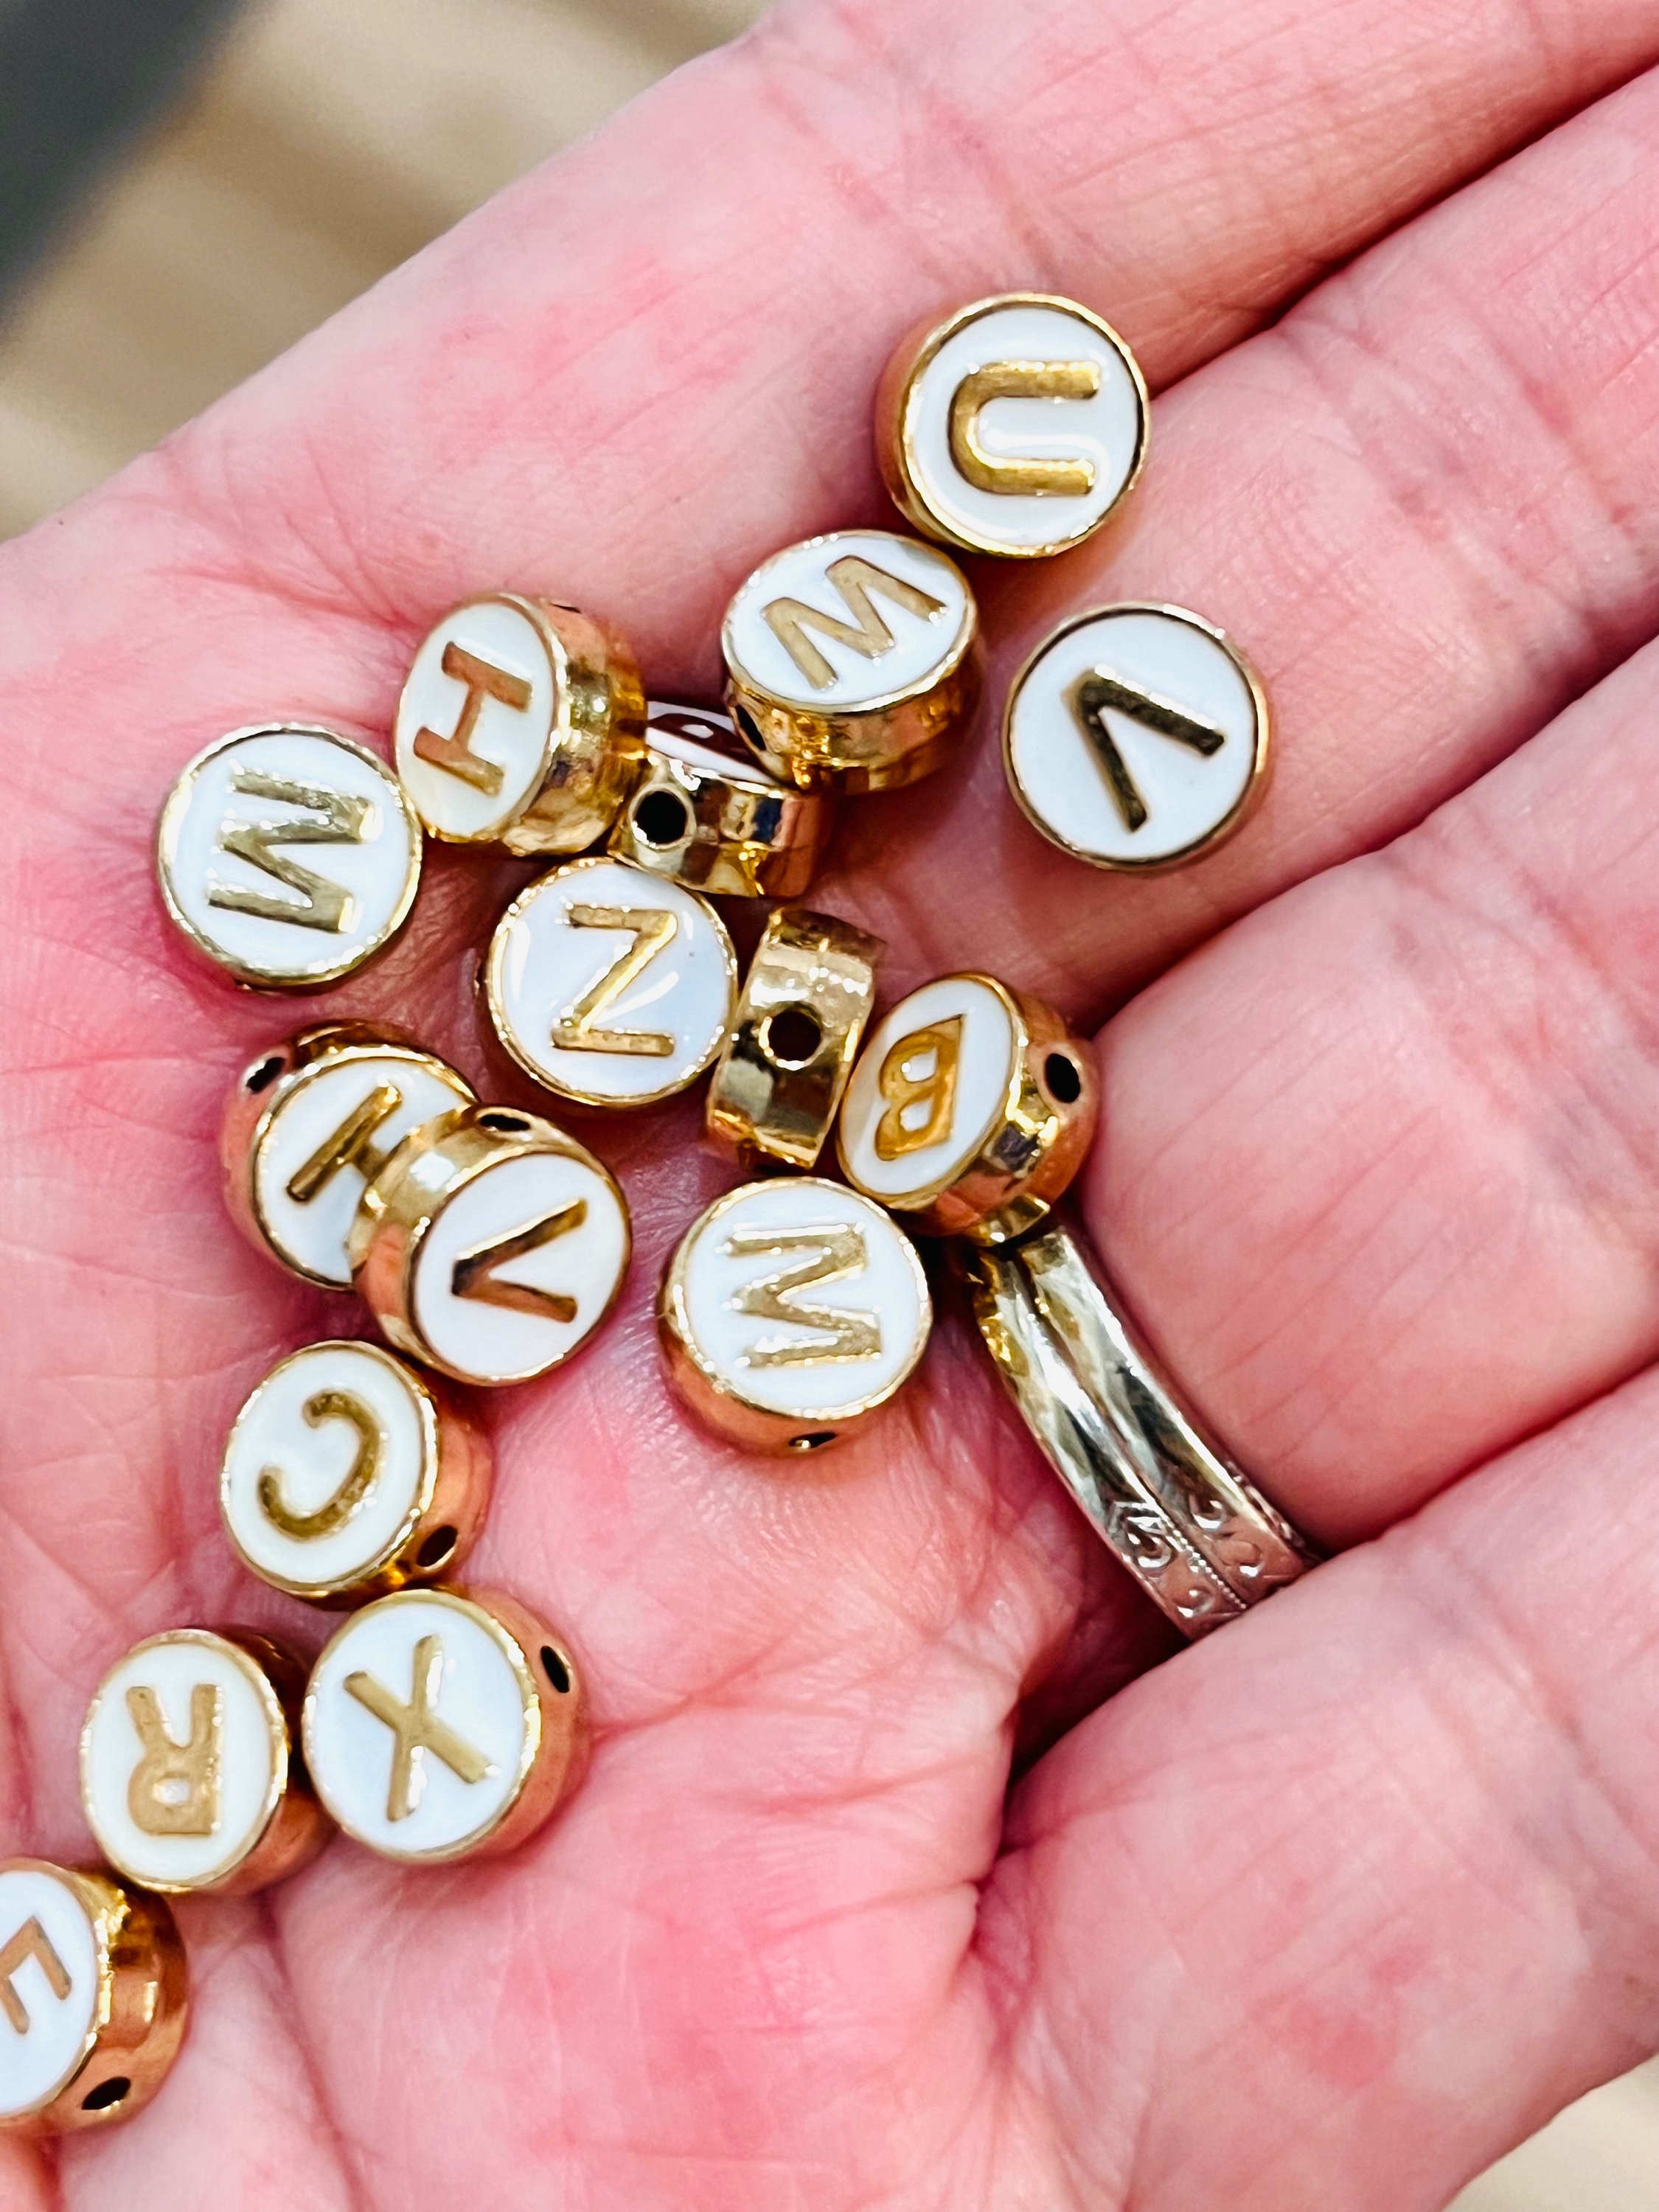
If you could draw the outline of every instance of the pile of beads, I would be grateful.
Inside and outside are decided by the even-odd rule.
[[[1000,1246],[1040,1223],[1083,1164],[1097,1113],[1093,1054],[1051,1006],[984,973],[941,975],[873,1019],[881,943],[802,904],[842,800],[908,786],[950,762],[977,714],[983,659],[974,592],[949,552],[1041,558],[1077,544],[1112,514],[1143,466],[1147,397],[1127,348],[1098,317],[1064,300],[1023,294],[973,304],[901,344],[877,394],[877,448],[892,498],[921,538],[866,528],[820,535],[773,555],[738,587],[725,616],[726,708],[649,703],[629,645],[605,623],[543,598],[499,592],[452,609],[416,651],[394,718],[392,764],[325,727],[269,721],[219,738],[184,769],[161,812],[156,865],[167,912],[195,950],[240,985],[310,993],[337,983],[386,950],[414,908],[425,837],[549,863],[500,915],[481,968],[489,1041],[553,1103],[633,1111],[708,1078],[706,1133],[748,1173],[685,1231],[659,1285],[659,1333],[672,1384],[700,1420],[751,1452],[814,1454],[878,1417],[922,1358],[933,1306],[912,1234]],[[584,1686],[568,1644],[514,1596],[455,1584],[489,1502],[489,1448],[455,1387],[520,1384],[562,1365],[605,1324],[629,1269],[629,1209],[605,1164],[550,1117],[480,1100],[459,1072],[393,1029],[355,1021],[312,1026],[257,1058],[228,1102],[221,1152],[231,1218],[272,1261],[313,1285],[357,1292],[384,1340],[313,1342],[280,1361],[237,1414],[222,1462],[222,1521],[237,1557],[268,1585],[346,1616],[314,1663],[250,1630],[180,1628],[141,1642],[97,1686],[81,1738],[83,1808],[110,1874],[14,1860],[0,1870],[0,2124],[47,2130],[106,2124],[138,2109],[162,2079],[184,2029],[185,1970],[167,1895],[245,1893],[296,1873],[340,1827],[374,1852],[422,1865],[512,1848],[545,1820],[580,1778],[586,1743]],[[1003,757],[1018,806],[1052,843],[1100,867],[1164,868],[1206,852],[1241,823],[1264,776],[1267,718],[1259,683],[1223,633],[1182,609],[1134,604],[1071,618],[1030,659],[1006,702]],[[744,975],[715,898],[778,901]],[[819,1172],[832,1132],[841,1179]]]

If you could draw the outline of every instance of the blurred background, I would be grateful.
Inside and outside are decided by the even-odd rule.
[[[504,184],[584,131],[659,76],[747,27],[760,0],[0,0],[0,536],[11,535],[87,489],[271,357]],[[1589,2097],[1460,2197],[1455,2212],[1653,2212],[1659,2204],[1659,2065]]]

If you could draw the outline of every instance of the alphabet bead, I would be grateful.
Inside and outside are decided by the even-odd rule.
[[[221,1150],[228,1210],[248,1239],[301,1278],[325,1287],[349,1290],[351,1280],[346,1237],[365,1185],[401,1140],[423,1122],[473,1100],[471,1087],[453,1068],[394,1031],[359,1023],[320,1025],[274,1047],[249,1064],[231,1094],[222,1130]]]
[[[535,882],[507,908],[492,938],[484,969],[484,994],[495,1033],[517,1065],[550,1092],[586,1106],[629,1107],[655,1103],[684,1089],[710,1064],[726,1036],[737,992],[736,957],[725,924],[700,895],[618,860],[596,856],[566,863]]]
[[[748,1167],[765,1158],[806,1170],[814,1166],[834,1121],[873,1002],[876,972],[885,945],[834,917],[795,907],[773,914],[754,956],[728,1038],[714,1070],[706,1110],[706,1132]]]
[[[37,2136],[110,2126],[135,2115],[150,2101],[169,2070],[184,2033],[188,2008],[185,1950],[167,1903],[99,1873],[67,1869],[44,1861],[16,1857],[0,1863],[0,2129]]]
[[[1268,708],[1260,680],[1235,642],[1202,617],[1173,606],[1126,603],[1073,617],[1047,639],[1017,676],[1006,705],[1003,743],[1006,773],[1014,797],[1030,822],[1049,842],[1097,867],[1150,872],[1170,868],[1202,857],[1241,826],[1265,788],[1269,740]]]
[[[367,749],[322,727],[275,724],[235,731],[200,752],[175,781],[159,820],[156,854],[159,884],[169,916],[196,951],[244,983],[258,988],[313,990],[337,983],[386,947],[406,921],[418,885],[421,860],[420,825],[393,776]]]
[[[323,1800],[343,1831],[384,1856],[409,1863],[433,1863],[509,1851],[542,1826],[581,1778],[586,1748],[585,1690],[564,1644],[516,1602],[501,1595],[444,1589],[405,1591],[378,1601],[348,1619],[317,1660],[305,1702],[304,1738],[307,1759]]]
[[[316,1856],[331,1832],[295,1752],[304,1669],[286,1648],[252,1631],[183,1629],[153,1637],[133,1647],[104,1678],[90,1705],[80,1741],[82,1809],[100,1850],[119,1873],[155,1891],[246,1893],[295,1874]]]
[[[763,773],[743,750],[729,717],[720,710],[653,702],[648,711],[643,769],[611,832],[608,848],[614,856],[696,890],[715,896],[794,897],[807,889],[833,824],[834,801],[829,794],[798,791]]]
[[[908,785],[943,765],[964,732],[978,701],[981,670],[976,606],[966,580],[951,560],[931,546],[885,532],[861,530],[822,535],[786,549],[763,563],[740,586],[728,606],[722,630],[728,699],[739,732],[773,775],[805,789],[833,789],[855,793]]]
[[[939,978],[901,1000],[872,1030],[852,1075],[841,1116],[837,1146],[842,1170],[855,1188],[910,1218],[918,1231],[1000,1243],[1040,1220],[1078,1173],[1091,1139],[1098,1109],[1094,1054],[1046,1004],[981,975],[966,973]]]
[[[1132,486],[1145,460],[1149,402],[1140,372],[1123,339],[1100,318],[1072,301],[1051,295],[1018,293],[976,301],[939,322],[915,329],[894,352],[878,389],[876,412],[877,454],[890,495],[908,521],[928,536],[970,552],[1023,558],[1048,556],[1078,544],[1099,527]]]
[[[716,1200],[692,1225],[671,1260],[658,1300],[659,1334],[671,1380],[685,1402],[713,1431],[751,1450],[805,1455],[866,1425],[905,1383],[925,1350],[933,1314],[926,1279],[910,1240],[884,1211],[842,1186],[817,1177],[791,1176],[747,1184]]]
[[[453,1570],[463,1560],[483,1521],[490,1486],[490,1453],[483,1431],[443,1394],[398,1358],[372,1344],[341,1340],[307,1345],[276,1365],[243,1404],[228,1441],[221,1476],[221,1508],[232,1548],[252,1571],[278,1589],[325,1605],[349,1604]]]
[[[398,773],[428,833],[446,842],[498,846],[517,854],[576,853],[605,836],[638,769],[644,714],[643,690],[631,651],[617,634],[579,611],[544,599],[499,592],[453,608],[430,631],[416,652],[396,712],[394,748]]]
[[[496,1384],[530,1379],[564,1363],[605,1319],[617,1295],[630,1257],[630,1226],[623,1194],[604,1165],[574,1139],[541,1118],[502,1107],[471,1106],[425,1125],[400,1145],[365,1192],[349,1237],[354,1281],[390,1343],[410,1357],[463,1382]]]

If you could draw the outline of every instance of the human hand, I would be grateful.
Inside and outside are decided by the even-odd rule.
[[[1656,1546],[1644,1511],[1659,1320],[1656,653],[1659,442],[1659,11],[1618,0],[1338,4],[805,4],[673,82],[448,238],[158,455],[0,556],[0,712],[8,769],[0,1013],[8,1249],[0,1536],[5,1848],[83,1856],[73,1743],[88,1692],[119,1650],[161,1626],[249,1618],[317,1644],[321,1624],[235,1571],[216,1518],[217,1449],[245,1389],[284,1348],[354,1326],[354,1309],[288,1282],[236,1241],[220,1202],[212,1140],[225,1089],[251,1054],[317,1012],[396,1018],[477,1073],[468,964],[522,869],[434,854],[413,927],[382,965],[313,1006],[249,999],[190,966],[149,883],[152,817],[177,768],[225,728],[285,714],[383,740],[403,664],[436,611],[497,581],[576,599],[629,630],[659,696],[711,693],[720,606],[756,559],[811,530],[888,517],[868,452],[868,398],[889,344],[916,316],[1012,284],[1068,292],[1111,317],[1165,396],[1133,510],[1094,545],[1030,574],[977,574],[1000,684],[1060,613],[1115,596],[1170,598],[1226,624],[1264,672],[1278,717],[1277,784],[1246,833],[1200,868],[1145,884],[1097,877],[1040,845],[1006,797],[994,744],[912,793],[849,805],[818,902],[890,938],[889,991],[976,962],[1091,1020],[1170,969],[1102,1032],[1105,1108],[1084,1216],[1186,1391],[1288,1515],[1346,1558],[1185,1652],[1088,1534],[955,1321],[884,1425],[805,1475],[714,1447],[665,1396],[649,1334],[654,1271],[726,1171],[694,1147],[695,1109],[579,1123],[629,1188],[640,1249],[622,1315],[567,1373],[493,1401],[499,1488],[475,1570],[565,1626],[586,1663],[601,1733],[592,1776],[557,1825],[504,1863],[407,1874],[346,1846],[264,1898],[187,1905],[195,2014],[166,2094],[131,2126],[60,2150],[0,2149],[6,2212],[605,2207],[1411,2212],[1431,2206],[1568,2097],[1659,2042]]]

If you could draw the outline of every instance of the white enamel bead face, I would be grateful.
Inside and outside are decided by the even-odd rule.
[[[451,1199],[421,1242],[415,1264],[412,1304],[421,1334],[451,1374],[483,1382],[526,1379],[566,1360],[609,1310],[626,1267],[630,1244],[627,1216],[612,1182],[580,1159],[528,1153],[477,1175]],[[539,1249],[500,1265],[492,1278],[501,1286],[523,1285],[568,1302],[570,1317],[520,1310],[454,1292],[457,1266],[477,1251],[502,1245],[532,1224],[558,1218],[579,1206],[585,1209],[581,1220]]]
[[[651,749],[684,763],[700,775],[743,779],[763,788],[771,781],[748,759],[731,717],[720,708],[687,707],[664,702],[651,702],[647,709],[646,742]]]
[[[502,1043],[523,1068],[553,1093],[587,1104],[626,1106],[649,1103],[685,1088],[709,1064],[723,1042],[736,1001],[736,960],[726,927],[706,901],[679,885],[618,860],[591,858],[566,864],[531,886],[505,913],[489,946],[485,980],[489,1011]]]
[[[535,797],[545,776],[558,714],[560,678],[544,630],[526,605],[505,597],[479,599],[454,609],[428,634],[416,655],[399,703],[393,740],[398,775],[428,830],[447,842],[498,841]]]
[[[920,1359],[932,1322],[925,1275],[909,1239],[883,1210],[839,1185],[817,1177],[793,1176],[748,1184],[715,1202],[689,1231],[672,1263],[664,1296],[664,1322],[710,1390],[736,1406],[799,1426],[796,1449],[810,1449],[817,1429],[848,1424],[890,1398]]]
[[[377,1164],[415,1128],[472,1100],[472,1091],[461,1077],[433,1055],[390,1046],[350,1047],[309,1063],[281,1089],[255,1137],[251,1175],[252,1212],[264,1239],[279,1260],[305,1279],[331,1288],[349,1289],[352,1279],[346,1240],[364,1188]]]
[[[236,1417],[220,1477],[222,1510],[233,1547],[252,1571],[278,1588],[304,1595],[347,1590],[368,1579],[396,1556],[423,1511],[437,1480],[438,1421],[430,1393],[399,1360],[371,1344],[331,1340],[305,1347],[280,1364],[256,1389]]]
[[[407,917],[419,881],[420,828],[396,781],[366,749],[322,729],[274,726],[235,732],[198,755],[176,781],[160,818],[157,869],[168,913],[197,948],[240,981],[268,988],[313,988],[342,979],[385,945]]]
[[[890,1206],[916,1208],[957,1179],[976,1155],[1006,1109],[1023,1039],[1007,999],[978,976],[962,975],[938,979],[898,1003],[872,1031],[854,1072],[842,1108],[838,1143],[843,1170],[855,1187]]]
[[[1004,734],[1005,766],[1016,799],[1035,827],[1053,843],[1094,865],[1119,869],[1167,866],[1199,856],[1239,825],[1260,790],[1266,766],[1268,731],[1265,697],[1247,661],[1221,631],[1182,609],[1127,605],[1078,617],[1047,640],[1021,672],[1010,694]]]
[[[276,1694],[248,1655],[208,1631],[179,1631],[138,1644],[103,1679],[89,1710],[80,1747],[83,1804],[100,1850],[117,1869],[150,1888],[175,1892],[224,1881],[259,1845],[287,1781],[286,1727]]]
[[[896,392],[884,398],[898,419],[880,428],[896,498],[918,526],[952,544],[983,553],[1027,557],[1053,554],[1079,543],[1099,526],[1136,477],[1146,447],[1147,402],[1140,375],[1121,340],[1102,320],[1064,300],[1017,296],[978,303],[931,332]]]
[[[85,1900],[66,1876],[40,1863],[11,1865],[0,1874],[0,2122],[37,2112],[65,2087],[91,2048],[97,2029],[102,1969],[99,1932]]]
[[[747,579],[730,602],[721,635],[726,661],[738,683],[793,708],[839,714],[866,710],[930,690],[960,656],[975,626],[976,613],[964,579],[954,563],[929,546],[881,531],[847,531],[804,541],[775,555]],[[848,643],[836,630],[846,628],[866,634],[863,650]]]
[[[520,1796],[541,1740],[537,1692],[517,1642],[482,1608],[448,1592],[404,1592],[372,1604],[352,1616],[319,1658],[307,1697],[303,1735],[309,1769],[322,1801],[343,1830],[386,1856],[414,1861],[437,1861],[462,1855],[498,1826]]]

